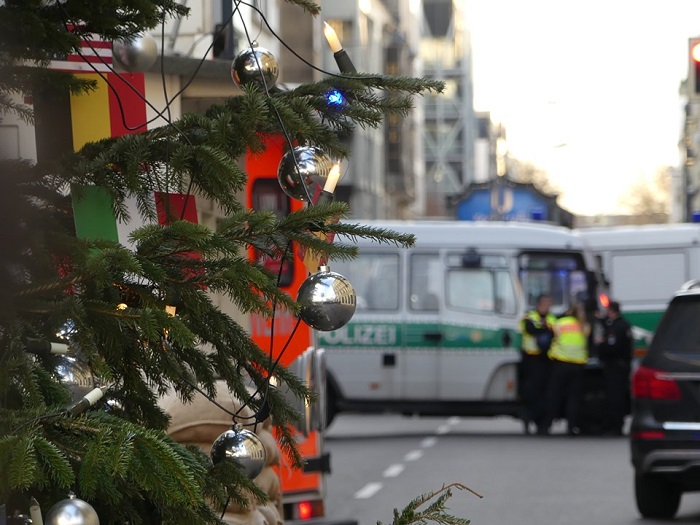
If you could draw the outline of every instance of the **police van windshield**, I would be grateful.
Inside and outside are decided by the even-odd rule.
[[[545,294],[552,298],[552,313],[559,314],[565,311],[573,298],[584,302],[589,296],[587,276],[582,255],[577,253],[545,252],[522,252],[519,257],[519,274],[524,295],[529,309],[534,307],[538,296]]]

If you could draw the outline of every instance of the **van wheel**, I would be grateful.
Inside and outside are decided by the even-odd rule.
[[[682,493],[681,489],[676,485],[661,477],[648,474],[635,474],[635,494],[637,507],[641,515],[646,518],[659,519],[670,519],[674,517],[679,507]]]

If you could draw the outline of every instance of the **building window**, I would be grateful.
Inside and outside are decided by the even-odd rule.
[[[490,133],[491,123],[490,118],[485,117],[481,117],[477,119],[477,127],[478,133],[477,137],[480,139],[487,139],[490,137]]]

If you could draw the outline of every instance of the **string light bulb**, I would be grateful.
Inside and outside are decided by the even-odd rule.
[[[343,48],[335,31],[331,25],[324,21],[324,35],[333,53],[336,53],[344,49]]]
[[[329,172],[326,180],[324,186],[323,190],[333,195],[340,177],[340,164],[336,162],[333,166]]]
[[[334,55],[335,60],[341,73],[357,73],[356,69],[353,63],[347,53],[342,46],[336,32],[331,25],[324,21],[324,35]]]
[[[326,100],[328,101],[328,105],[331,106],[341,107],[341,106],[345,105],[346,101],[344,96],[338,89],[333,89],[326,94]]]

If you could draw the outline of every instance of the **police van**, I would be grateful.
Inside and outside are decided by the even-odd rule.
[[[620,303],[623,315],[633,326],[638,357],[643,355],[649,342],[670,299],[683,284],[693,279],[700,279],[700,224],[674,224],[583,228],[576,231],[592,255],[597,269],[609,285],[609,296]]]
[[[370,222],[374,226],[416,235],[416,244],[409,249],[358,240],[359,256],[351,261],[330,263],[331,269],[345,276],[354,287],[357,298],[357,312],[347,325],[336,331],[318,333],[319,343],[325,350],[328,418],[341,411],[379,412],[384,411],[429,415],[521,415],[521,406],[518,395],[518,372],[520,339],[519,322],[541,294],[549,294],[553,300],[552,314],[563,313],[573,297],[595,303],[596,282],[581,239],[569,229],[541,223],[442,221]]]

